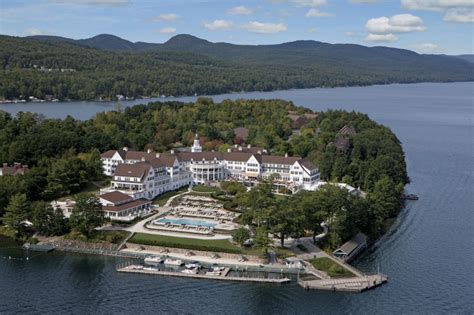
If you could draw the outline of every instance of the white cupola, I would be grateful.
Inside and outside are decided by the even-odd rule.
[[[197,133],[195,135],[193,146],[191,148],[191,152],[202,152],[202,148],[199,141],[199,137]]]

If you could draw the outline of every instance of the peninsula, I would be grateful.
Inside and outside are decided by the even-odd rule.
[[[364,290],[387,279],[380,275],[368,282],[366,276],[346,264],[384,232],[403,205],[401,198],[404,186],[408,181],[403,151],[399,141],[389,129],[376,123],[363,114],[340,111],[314,112],[282,100],[228,100],[216,105],[210,98],[200,98],[194,103],[152,103],[100,114],[88,121],[43,119],[35,114],[22,113],[14,117],[1,112],[1,135],[14,135],[11,142],[2,142],[1,159],[8,163],[21,165],[29,171],[0,176],[0,210],[4,220],[0,232],[31,244],[41,241],[42,246],[68,250],[145,258],[153,254],[164,259],[199,260],[204,264],[240,265],[258,269],[260,265],[267,266],[264,274],[284,266],[290,275],[303,268],[310,278],[298,279],[304,288]],[[121,266],[120,270],[144,270],[137,267]],[[154,274],[170,270],[152,267]],[[336,276],[347,280],[331,281]]]

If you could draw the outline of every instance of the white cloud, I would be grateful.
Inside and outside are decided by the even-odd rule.
[[[229,30],[233,28],[234,24],[233,22],[224,20],[214,20],[214,21],[206,23],[204,23],[204,27],[209,30],[214,31],[225,30]]]
[[[167,27],[160,29],[158,32],[162,34],[172,34],[176,32],[176,28],[170,27]]]
[[[253,13],[253,10],[244,6],[236,6],[238,7],[234,7],[228,10],[227,9],[227,13],[234,15],[249,15]]]
[[[435,11],[445,10],[450,8],[463,7],[470,7],[474,6],[474,0],[401,0],[401,3],[404,8],[415,10],[437,10]]]
[[[398,37],[393,34],[368,34],[366,38],[367,41],[376,42],[394,42],[398,40]]]
[[[27,28],[24,33],[29,36],[44,35],[49,35],[52,33],[42,30],[41,30],[37,28]]]
[[[64,4],[72,4],[91,5],[100,5],[109,6],[126,5],[130,3],[130,0],[51,0],[49,1],[53,3]]]
[[[395,15],[389,18],[387,17],[381,17],[377,18],[369,19],[366,24],[366,28],[369,33],[376,34],[403,33],[423,31],[427,28],[423,24],[423,20],[416,16],[409,14],[401,14],[399,15]]]
[[[325,0],[292,0],[290,1],[294,3],[298,6],[307,7],[318,7],[323,6],[327,4],[327,1]]]
[[[351,3],[360,4],[372,4],[377,2],[379,0],[350,0]]]
[[[179,16],[177,14],[173,13],[169,13],[165,14],[161,14],[153,21],[169,21],[167,22],[173,21],[179,18]]]
[[[452,8],[447,11],[443,19],[445,21],[449,22],[470,23],[474,23],[474,9],[470,8]]]
[[[308,29],[308,33],[317,33],[318,32],[317,28],[311,27],[313,28],[310,28]]]
[[[424,54],[428,54],[438,52],[438,45],[433,43],[419,43],[421,44],[414,45],[413,48],[418,52]]]
[[[287,25],[283,23],[277,23],[279,24],[271,23],[264,23],[253,21],[255,22],[250,22],[243,25],[242,24],[242,28],[243,28],[250,32],[262,34],[273,34],[282,32],[287,31]]]
[[[306,17],[330,17],[335,16],[332,14],[327,12],[323,12],[317,9],[313,8],[306,13]]]

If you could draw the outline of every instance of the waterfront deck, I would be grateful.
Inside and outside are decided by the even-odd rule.
[[[54,250],[55,248],[56,247],[46,244],[31,244],[27,243],[23,245],[23,248],[27,250],[42,252],[50,252]]]
[[[291,281],[289,278],[280,278],[276,279],[270,278],[243,277],[227,276],[230,271],[230,268],[226,268],[219,276],[215,275],[195,274],[190,274],[179,272],[170,271],[148,270],[141,269],[139,265],[130,265],[125,267],[117,268],[117,272],[139,273],[144,274],[166,276],[183,277],[199,279],[220,280],[230,281],[247,282],[254,282],[269,283],[280,284],[287,283]]]
[[[369,275],[361,277],[343,278],[330,279],[310,280],[306,281],[301,279],[298,280],[299,285],[306,289],[311,289],[333,291],[356,292],[362,292],[374,288],[383,284],[387,282],[388,280],[387,276],[380,274],[374,275]]]

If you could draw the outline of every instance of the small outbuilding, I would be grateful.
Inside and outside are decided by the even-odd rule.
[[[359,232],[350,240],[345,243],[340,247],[333,252],[333,255],[339,258],[345,262],[349,262],[354,259],[357,255],[367,247],[367,241],[368,237],[364,234]]]

